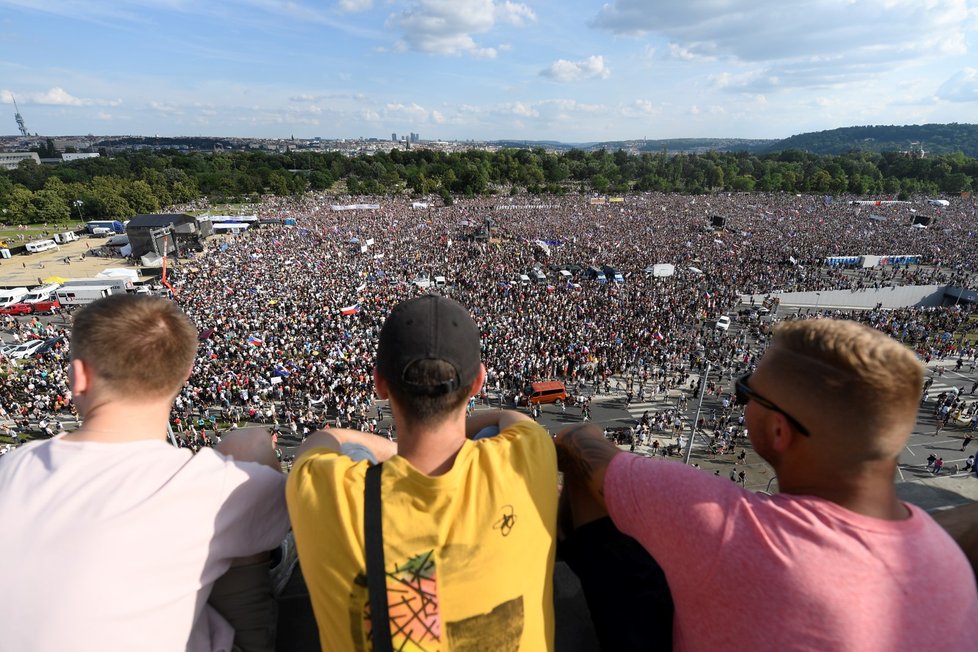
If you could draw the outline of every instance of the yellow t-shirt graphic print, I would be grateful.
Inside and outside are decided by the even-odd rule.
[[[437,576],[433,550],[410,559],[407,563],[388,567],[387,586],[391,636],[394,649],[409,652],[434,652],[441,649],[462,650],[492,650],[502,652],[518,650],[524,623],[522,596],[504,602],[487,613],[475,615],[457,622],[442,623],[438,607]],[[367,638],[371,637],[372,624],[365,577],[359,576],[356,603],[362,604],[361,622]]]

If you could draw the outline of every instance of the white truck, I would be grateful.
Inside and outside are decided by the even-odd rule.
[[[66,306],[86,305],[111,294],[117,294],[129,292],[133,290],[132,280],[125,278],[114,278],[98,279],[81,279],[66,282],[61,288],[56,291],[56,296],[61,305]]]
[[[106,296],[121,293],[110,285],[88,285],[86,286],[75,286],[63,288],[57,291],[56,296],[61,305],[68,306],[86,305]]]

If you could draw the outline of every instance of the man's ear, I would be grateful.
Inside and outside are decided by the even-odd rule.
[[[773,420],[769,426],[769,433],[770,443],[772,447],[777,453],[782,454],[788,450],[797,440],[798,437],[804,437],[787,419],[785,416],[779,413],[772,413]]]
[[[480,363],[480,369],[470,389],[469,396],[475,396],[479,394],[485,382],[487,372],[484,364]]]
[[[380,400],[385,400],[389,398],[389,389],[385,380],[379,373],[376,367],[373,368],[373,377],[376,394]]]
[[[73,396],[80,396],[91,390],[92,378],[92,371],[81,359],[72,359],[69,363],[69,380],[70,386]]]

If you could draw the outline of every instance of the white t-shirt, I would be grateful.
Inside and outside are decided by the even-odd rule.
[[[127,443],[67,442],[60,437],[23,446],[0,461],[0,589],[7,606],[0,610],[0,650],[146,651],[229,650],[234,635],[229,624],[205,604],[214,581],[229,568],[230,559],[275,548],[287,532],[288,520],[284,497],[285,476],[263,465],[233,461],[205,447],[196,456],[158,440]]]

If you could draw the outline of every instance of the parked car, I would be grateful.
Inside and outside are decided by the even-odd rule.
[[[0,315],[22,315],[31,314],[34,310],[34,305],[32,304],[20,302],[3,307],[0,307]]]
[[[53,349],[62,345],[65,340],[64,336],[57,336],[44,340],[42,345],[36,349],[35,354],[43,354],[47,353]]]
[[[719,330],[727,331],[730,327],[731,321],[730,317],[726,315],[722,315],[722,316],[718,318],[715,327],[718,331]]]
[[[16,360],[26,358],[34,354],[45,344],[45,340],[33,340],[28,342],[22,343],[11,348],[3,353],[7,358]]]

